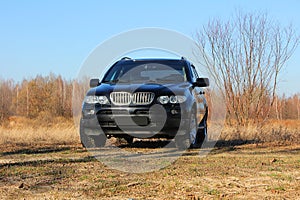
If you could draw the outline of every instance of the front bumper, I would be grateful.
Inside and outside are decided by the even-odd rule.
[[[92,107],[89,105],[84,105],[83,108],[81,125],[87,129],[100,129],[107,135],[116,136],[120,135],[129,134],[135,137],[174,137],[177,135],[184,135],[188,127],[189,122],[189,118],[187,116],[186,111],[182,109],[182,106],[176,105],[164,105],[154,106],[150,109],[144,106],[136,107]]]

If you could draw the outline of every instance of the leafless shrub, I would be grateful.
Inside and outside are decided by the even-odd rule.
[[[247,126],[251,122],[260,125],[268,118],[276,96],[276,92],[278,81],[278,77],[286,62],[291,56],[299,43],[299,38],[292,26],[282,27],[278,24],[270,20],[266,14],[244,14],[240,12],[234,18],[228,21],[224,21],[216,19],[212,20],[200,31],[196,34],[198,47],[200,51],[199,60],[203,61],[201,64],[207,67],[208,72],[217,86],[221,91],[226,100],[229,123],[233,118],[237,126]]]

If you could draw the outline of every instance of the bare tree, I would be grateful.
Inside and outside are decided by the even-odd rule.
[[[299,121],[300,117],[300,94],[297,94],[296,98],[297,96],[297,118]]]
[[[286,62],[292,55],[299,43],[299,37],[295,32],[292,26],[282,27],[268,19],[267,14],[244,14],[240,12],[236,14],[234,18],[226,22],[216,19],[212,20],[200,31],[196,33],[197,44],[199,48],[202,65],[207,66],[208,72],[217,86],[221,89],[226,100],[226,104],[229,117],[235,119],[238,125],[246,126],[250,122],[260,123],[267,119],[271,108],[276,98],[276,90],[278,82],[278,77]]]
[[[11,109],[12,103],[13,89],[15,84],[13,80],[1,80],[0,78],[0,124],[8,118],[12,113]]]
[[[274,100],[275,104],[274,106],[275,108],[274,107],[276,114],[276,119],[278,120],[282,120],[283,111],[282,113],[283,107],[282,109],[283,105],[283,101],[282,98],[281,100],[278,96],[277,94]],[[284,96],[283,96],[283,99],[286,97]]]

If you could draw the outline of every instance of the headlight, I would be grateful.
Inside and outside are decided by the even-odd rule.
[[[167,96],[160,96],[159,98],[158,96],[158,101],[162,104],[167,104],[169,101],[169,97]]]
[[[99,96],[98,98],[98,102],[101,104],[109,104],[108,98],[105,96]]]
[[[162,104],[163,104],[172,103],[170,104],[182,103],[186,101],[186,97],[185,96],[177,95],[174,96],[173,94],[172,96],[168,97],[170,96],[162,96],[158,97],[158,101]]]
[[[169,100],[171,104],[172,103],[173,104],[177,103],[177,96],[170,96]]]
[[[84,100],[85,103],[94,104],[98,103],[101,104],[109,104],[108,98],[105,96],[86,96]]]
[[[185,102],[187,98],[184,96],[178,96],[180,95],[176,96],[177,98],[177,103],[181,103]]]

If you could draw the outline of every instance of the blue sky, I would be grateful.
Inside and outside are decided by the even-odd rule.
[[[283,25],[293,24],[300,33],[300,1],[293,0],[283,1],[256,0],[248,1],[223,1],[219,0],[207,1],[176,1],[172,0],[158,1],[92,1],[46,0],[42,1],[34,0],[20,1],[10,0],[0,0],[0,77],[6,79],[13,78],[18,81],[24,78],[31,78],[39,74],[45,75],[51,72],[61,75],[67,79],[75,78],[84,60],[96,46],[115,35],[128,30],[145,27],[156,27],[174,30],[186,35],[191,36],[212,18],[229,19],[237,9],[242,9],[247,12],[267,12],[270,18],[277,20]],[[300,91],[299,87],[300,61],[300,46],[296,51],[288,63],[287,68],[281,73],[280,93],[292,94]]]

